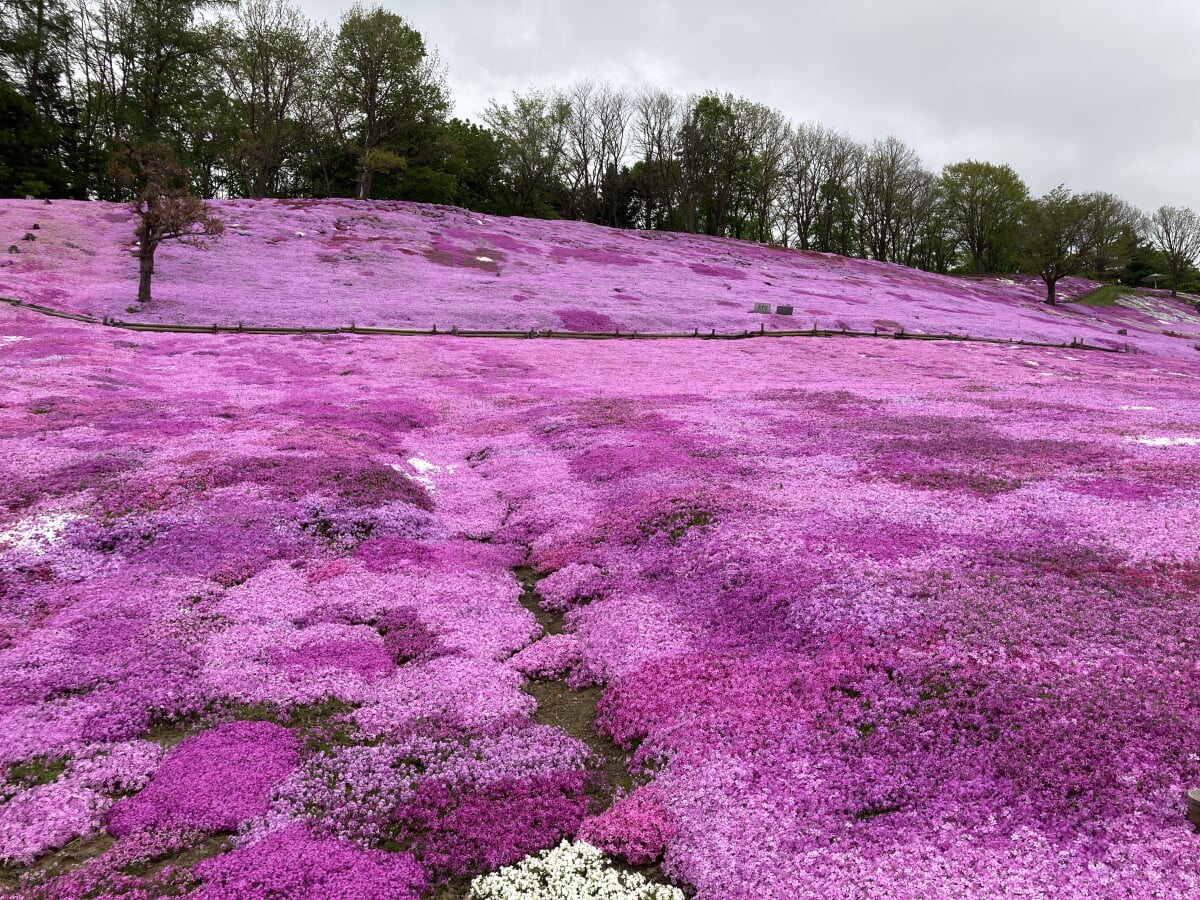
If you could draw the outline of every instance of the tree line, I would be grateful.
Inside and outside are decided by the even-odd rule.
[[[129,177],[135,171],[155,172],[157,197],[186,190],[202,197],[350,196],[450,204],[488,213],[576,219],[612,226],[716,235],[903,264],[937,272],[1039,274],[1053,303],[1058,280],[1073,273],[1137,285],[1164,274],[1173,289],[1197,288],[1200,220],[1191,210],[1166,206],[1148,216],[1112,193],[1075,193],[1063,186],[1036,198],[1012,167],[970,160],[930,171],[913,148],[894,136],[865,143],[815,122],[793,123],[776,109],[726,93],[685,96],[657,89],[631,91],[585,80],[563,89],[532,90],[489,103],[480,124],[455,119],[444,68],[423,35],[400,16],[376,5],[351,7],[334,28],[311,21],[288,0],[244,0],[236,5],[210,0],[0,0],[0,194],[143,201],[146,182]]]

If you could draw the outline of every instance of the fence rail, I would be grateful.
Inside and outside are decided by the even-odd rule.
[[[615,330],[611,332],[578,332],[543,330],[478,330],[451,328],[409,329],[350,325],[341,327],[304,327],[231,325],[167,324],[120,320],[106,316],[102,318],[66,312],[12,298],[0,297],[0,303],[42,315],[92,325],[134,332],[181,334],[265,335],[445,337],[495,339],[612,340],[684,340],[729,341],[768,338],[868,338],[893,340],[944,341],[1116,353],[1137,352],[1127,343],[1122,347],[1106,347],[1088,344],[1079,339],[1061,343],[953,334],[910,333],[903,330],[893,332],[876,330],[872,332],[821,328],[815,322],[811,329],[767,331],[764,325],[758,331],[726,332],[693,330],[689,332],[644,332]]]

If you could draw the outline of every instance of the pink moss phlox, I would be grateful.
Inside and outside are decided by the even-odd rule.
[[[402,830],[414,835],[420,858],[431,871],[443,875],[482,874],[516,862],[527,855],[555,844],[575,832],[586,813],[590,802],[586,791],[589,781],[588,773],[572,771],[517,781],[499,780],[474,789],[456,790],[434,779],[421,784],[410,801],[396,813],[396,823]]]
[[[676,834],[677,829],[665,806],[665,796],[651,784],[637,789],[631,794],[618,798],[612,807],[597,816],[586,819],[581,825],[577,838],[633,865],[645,865],[658,861]]]
[[[539,582],[538,588],[542,607],[548,611],[557,612],[564,612],[572,606],[585,604],[599,595],[602,590],[604,582],[603,574],[598,567],[588,564],[573,563],[551,574]]]
[[[35,786],[19,794],[0,807],[0,862],[28,864],[49,850],[61,847],[73,838],[89,835],[99,828],[102,813],[110,803],[98,792],[68,781]]]
[[[529,677],[550,680],[562,678],[572,671],[581,661],[581,648],[577,636],[570,634],[557,634],[543,637],[514,656],[508,663],[516,670]]]
[[[108,814],[108,831],[119,837],[145,830],[194,830],[212,833],[235,830],[242,822],[266,811],[273,786],[297,766],[299,759],[298,738],[282,727],[264,722],[237,722],[207,730],[182,742],[167,754],[149,786],[132,798],[120,801]]]
[[[377,898],[391,900],[419,900],[427,890],[428,880],[424,870],[410,855],[364,849],[337,839],[312,837],[301,826],[294,826],[274,833],[255,843],[196,865],[195,872],[201,879],[201,886],[192,896],[205,900],[343,900],[350,898]]]

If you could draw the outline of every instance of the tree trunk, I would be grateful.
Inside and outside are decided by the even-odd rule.
[[[1056,288],[1057,278],[1046,278],[1044,275],[1043,278],[1047,286],[1047,298],[1045,302],[1050,305],[1056,305]]]
[[[154,246],[143,243],[139,255],[139,280],[138,303],[148,303],[151,299],[151,286],[154,269]]]

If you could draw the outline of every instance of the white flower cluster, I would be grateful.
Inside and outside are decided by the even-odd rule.
[[[565,840],[556,848],[528,857],[520,863],[475,879],[471,886],[470,900],[684,900],[684,895],[678,888],[650,883],[641,875],[616,869],[600,850],[584,842],[571,843]]]

